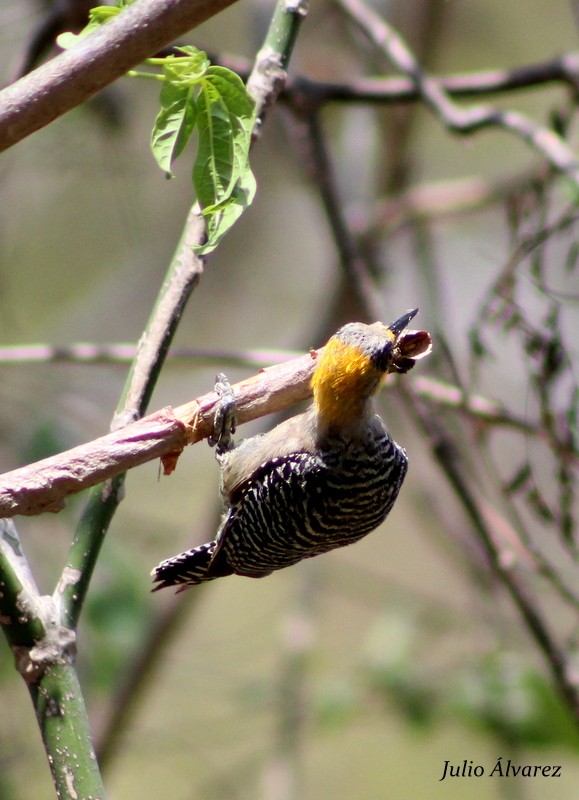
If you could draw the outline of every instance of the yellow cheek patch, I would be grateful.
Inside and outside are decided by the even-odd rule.
[[[326,345],[312,379],[311,383],[318,412],[327,423],[343,424],[358,415],[367,398],[378,384],[380,373],[373,364],[369,356],[361,352],[357,347],[345,343],[334,337]]]

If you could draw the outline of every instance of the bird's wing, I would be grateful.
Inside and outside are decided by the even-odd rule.
[[[237,447],[228,453],[222,464],[222,493],[227,504],[232,504],[238,493],[244,491],[244,487],[259,475],[263,475],[264,464],[277,459],[291,459],[292,455],[302,453],[314,454],[316,452],[315,437],[311,414],[307,412],[284,421],[267,433],[253,437],[244,441]]]
[[[255,567],[255,576],[269,574],[272,570],[266,570],[265,564],[269,558],[264,553],[272,543],[271,533],[282,528],[293,528],[292,522],[296,514],[304,514],[315,505],[316,497],[323,497],[327,468],[319,457],[304,451],[295,451],[275,457],[260,465],[249,478],[237,485],[230,498],[231,505],[224,518],[216,537],[216,545],[210,562],[216,566],[221,563],[227,544],[235,541],[235,550],[243,560],[242,551],[256,563],[260,562],[260,550],[264,556],[263,562]],[[305,556],[296,550],[295,558],[290,558],[289,563],[294,563]],[[289,556],[291,548],[285,540],[282,549],[286,548]],[[252,574],[250,567],[242,574]],[[240,524],[241,516],[244,521]]]

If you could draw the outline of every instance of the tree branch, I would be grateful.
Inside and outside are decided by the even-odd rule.
[[[178,457],[185,447],[212,435],[215,412],[221,397],[213,391],[176,408],[167,407],[88,443],[0,476],[0,518],[18,514],[33,515],[61,510],[66,496],[111,479],[134,467],[157,458],[162,458],[166,474],[170,474]],[[267,368],[232,386],[236,402],[237,422],[241,424],[285,409],[311,396],[310,380],[322,349]],[[408,371],[407,362],[422,358],[430,352],[430,335],[423,331],[406,331],[399,343],[401,361],[394,360],[392,371]],[[105,487],[101,492],[105,496],[111,491]]]
[[[0,365],[44,364],[53,363],[86,364],[111,364],[124,365],[134,359],[139,348],[133,343],[116,342],[107,343],[73,342],[65,345],[45,343],[41,344],[0,346]],[[232,350],[179,347],[172,347],[167,354],[167,361],[214,365],[219,364],[240,367],[260,368],[275,362],[296,357],[299,353],[286,350],[265,349],[253,350]]]
[[[341,266],[355,300],[363,310],[367,320],[380,318],[383,308],[383,299],[380,295],[375,277],[356,237],[351,230],[340,196],[333,163],[319,114],[313,113],[305,117],[305,145],[308,149],[307,160],[313,184],[316,186],[339,257]]]
[[[505,559],[492,529],[488,524],[485,513],[466,477],[467,473],[456,447],[441,421],[424,406],[411,392],[403,388],[402,394],[430,443],[431,452],[452,488],[488,558],[494,572],[498,577],[520,613],[531,636],[545,658],[557,687],[577,723],[579,723],[579,689],[572,673],[566,651],[558,642],[540,611],[537,602],[520,578],[517,572],[510,567],[510,560]]]
[[[483,97],[490,94],[502,94],[556,83],[565,84],[575,93],[579,87],[579,53],[571,52],[550,60],[507,69],[478,71],[435,77],[439,87],[450,96],[457,99]],[[358,103],[388,105],[393,104],[414,103],[423,99],[421,92],[413,79],[404,76],[372,77],[354,78],[346,83],[337,83],[318,81],[299,75],[291,78],[281,96],[281,100],[298,106],[304,110],[316,110],[328,102]],[[241,59],[236,59],[237,71],[242,73],[244,64]]]
[[[63,625],[58,608],[51,597],[40,596],[21,546],[13,520],[3,519],[0,524],[0,622],[14,656],[16,667],[26,684],[32,698],[58,796],[64,800],[73,800],[80,797],[104,797],[104,790],[96,762],[83,698],[74,666],[76,651],[76,638],[74,632]]]
[[[299,74],[288,77],[286,85],[280,94],[280,100],[293,106],[304,113],[314,112],[327,103],[334,102],[389,105],[420,102],[423,98],[413,79],[403,76],[354,77],[349,81],[341,83],[316,80]],[[492,94],[502,94],[553,84],[563,84],[576,93],[579,88],[579,52],[570,52],[549,60],[519,66],[508,69],[486,70],[436,76],[437,83],[448,95],[456,99],[482,97]],[[229,67],[245,79],[248,75],[250,67],[249,60],[236,56],[211,54],[211,62]]]
[[[185,446],[201,440],[212,433],[214,411],[219,400],[218,394],[212,392],[174,409],[167,407],[95,440],[59,454],[0,476],[0,517],[9,517],[17,514],[34,515],[47,511],[56,512],[63,507],[65,497],[118,475],[142,463],[181,452]],[[236,398],[239,424],[281,410],[310,396],[309,383],[317,355],[313,353],[266,369],[256,375],[233,386]]]
[[[204,21],[233,4],[237,0],[139,0],[79,43],[0,92],[0,152],[7,149],[22,139],[83,102],[124,74],[130,69]]]
[[[574,463],[579,460],[579,454],[573,441],[564,440],[553,431],[546,428],[543,420],[530,421],[512,412],[501,403],[477,394],[469,394],[457,386],[429,377],[417,376],[413,384],[413,389],[417,396],[437,405],[454,409],[471,418],[486,424],[491,428],[507,427],[547,443],[554,453]]]
[[[421,98],[447,129],[457,134],[468,135],[489,127],[498,127],[518,136],[530,145],[558,171],[562,172],[579,185],[579,160],[563,139],[550,129],[537,123],[516,111],[480,106],[464,109],[455,104],[437,79],[426,75],[401,36],[371,9],[359,0],[337,0],[338,4],[371,42],[399,69],[410,79]]]

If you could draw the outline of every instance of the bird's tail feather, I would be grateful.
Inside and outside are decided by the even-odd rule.
[[[222,570],[215,572],[209,570],[216,545],[216,540],[207,543],[186,551],[169,559],[162,561],[158,566],[154,568],[151,574],[157,584],[152,591],[172,586],[180,586],[179,591],[183,591],[190,586],[212,580],[225,574]]]

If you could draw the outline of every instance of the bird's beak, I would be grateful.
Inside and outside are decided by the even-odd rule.
[[[397,338],[407,326],[411,320],[415,317],[418,312],[418,308],[416,308],[408,311],[398,319],[394,322],[389,325],[388,328],[395,336]]]

